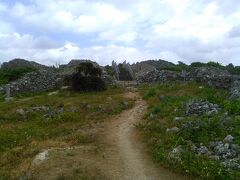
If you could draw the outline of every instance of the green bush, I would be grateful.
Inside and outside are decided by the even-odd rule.
[[[81,91],[101,91],[106,89],[106,87],[105,83],[101,78],[101,76],[102,72],[100,68],[96,67],[94,67],[92,63],[85,62],[87,63],[81,63],[78,68],[77,66],[77,71],[72,77],[72,87],[74,90]]]
[[[240,101],[238,100],[225,100],[224,103],[224,107],[229,114],[235,114],[239,115],[240,113]]]

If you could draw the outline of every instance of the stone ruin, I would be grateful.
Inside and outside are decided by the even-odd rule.
[[[5,100],[8,101],[12,100],[12,96],[14,96],[18,94],[29,93],[35,93],[51,91],[59,89],[66,84],[64,84],[64,83],[69,76],[75,72],[75,69],[80,63],[85,62],[90,62],[102,69],[102,75],[101,77],[106,84],[114,84],[115,82],[113,78],[109,75],[107,73],[104,68],[100,66],[95,62],[88,60],[72,60],[66,65],[61,65],[58,69],[48,68],[40,68],[39,70],[25,74],[24,76],[16,80],[4,85],[0,85],[0,93],[4,95],[5,96]],[[14,59],[13,62],[11,62],[11,66],[9,66],[10,69],[15,67],[12,64],[16,64],[20,61],[18,59],[16,63]],[[21,65],[22,68],[26,63],[25,64],[25,60]],[[8,65],[7,63],[4,64]]]
[[[139,84],[140,83],[156,83],[176,81],[195,81],[204,84],[206,84],[212,87],[220,88],[225,89],[229,89],[233,84],[233,76],[228,72],[224,70],[213,67],[198,67],[200,68],[196,68],[189,72],[185,71],[179,72],[167,70],[154,70],[140,75],[136,78]]]
[[[119,76],[120,72],[117,64],[115,61],[112,61],[112,69],[113,67],[114,77],[117,79],[115,80],[119,80]]]
[[[112,61],[112,66],[114,74],[115,79],[119,81],[131,81],[135,80],[135,75],[133,70],[132,69],[131,65],[125,61],[121,64],[122,63],[118,64],[114,61]]]
[[[59,89],[62,85],[62,78],[56,73],[51,71],[41,70],[40,71],[30,72],[32,73],[27,73],[26,75],[19,79],[8,84],[1,86],[0,87],[0,92],[4,94],[6,94],[6,100],[10,100],[12,95],[13,96],[17,94],[28,93],[36,93],[54,90]]]

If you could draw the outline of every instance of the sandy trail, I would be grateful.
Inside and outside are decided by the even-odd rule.
[[[116,149],[116,153],[115,156],[119,156],[121,160],[123,168],[122,173],[117,173],[114,179],[141,180],[158,180],[165,179],[163,180],[172,179],[181,179],[179,176],[165,169],[156,166],[149,157],[146,152],[144,145],[141,140],[139,133],[135,126],[141,119],[145,112],[147,106],[145,102],[139,97],[137,93],[130,94],[137,97],[137,100],[133,108],[125,111],[121,114],[109,124],[107,133],[108,139]],[[113,160],[117,158],[112,157]],[[121,167],[118,168],[121,169]]]

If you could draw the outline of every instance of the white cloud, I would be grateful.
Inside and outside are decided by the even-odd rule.
[[[120,62],[123,60],[127,60],[130,62],[134,62],[148,58],[154,57],[152,54],[138,50],[137,48],[131,47],[118,46],[113,44],[105,46],[93,46],[86,48],[82,48],[71,42],[66,42],[63,44],[58,44],[52,40],[44,37],[35,38],[30,35],[21,35],[17,33],[13,34],[0,34],[0,49],[4,50],[0,52],[0,57],[4,57],[6,58],[1,60],[9,60],[18,57],[27,59],[32,60],[43,63],[47,65],[55,64],[56,62],[67,63],[72,59],[91,59],[98,62],[102,65],[106,65],[113,60]]]
[[[6,34],[2,33],[0,35],[0,49],[4,50],[16,48],[17,49],[19,49],[23,51],[30,49],[50,49],[58,47],[62,46],[60,45],[56,42],[46,37],[41,37],[35,38],[32,36],[27,34],[23,35],[21,35],[17,33],[13,33],[9,34],[5,33]]]
[[[91,58],[98,61],[103,64],[110,63],[112,59],[127,59],[131,61],[142,60],[146,58],[161,58],[175,62],[179,60],[189,62],[195,60],[218,60],[224,63],[228,63],[232,62],[240,64],[238,61],[240,57],[239,53],[240,41],[239,34],[240,4],[233,0],[224,1],[220,0],[133,0],[126,1],[116,0],[104,0],[100,1],[96,0],[54,0],[50,1],[36,0],[29,0],[27,4],[20,1],[12,5],[0,3],[0,51],[0,55],[6,59],[14,56],[19,57],[33,58],[46,63],[56,61],[66,61],[72,58]],[[4,13],[8,17],[1,18]],[[6,19],[12,20],[8,23]]]
[[[101,3],[95,2],[90,2],[81,0],[79,1],[71,0],[69,2],[62,0],[59,1],[55,0],[51,1],[50,4],[37,0],[34,5],[24,5],[20,3],[15,4],[11,11],[11,13],[14,17],[23,22],[44,30],[48,30],[54,32],[58,31],[63,32],[85,33],[96,32],[116,27],[122,24],[128,18],[129,14],[125,12],[119,10],[110,4]]]

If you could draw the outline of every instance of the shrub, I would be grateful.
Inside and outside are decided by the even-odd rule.
[[[81,91],[101,91],[106,89],[106,86],[104,82],[101,78],[101,76],[102,72],[100,68],[96,67],[94,67],[92,63],[86,62],[85,63],[81,63],[77,68],[77,72],[73,75],[72,80],[72,87],[74,90]]]

